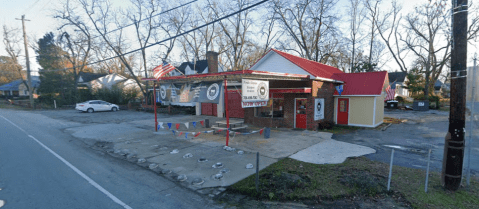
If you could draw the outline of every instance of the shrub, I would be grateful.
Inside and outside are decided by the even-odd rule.
[[[333,128],[334,124],[334,122],[326,120],[324,120],[318,123],[318,130],[331,129]]]

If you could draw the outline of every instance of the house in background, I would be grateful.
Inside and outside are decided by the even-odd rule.
[[[436,80],[435,84],[434,85],[434,91],[435,95],[442,95],[443,93],[443,85],[444,85],[440,80]]]
[[[395,82],[396,88],[396,93],[394,97],[396,98],[398,96],[409,97],[409,91],[406,87],[406,82],[408,81],[407,77],[407,73],[403,72],[390,72],[388,73],[389,85],[393,85],[394,81]]]
[[[179,76],[185,74],[183,75],[204,74],[209,73],[208,61],[207,60],[209,59],[214,60],[218,60],[218,54],[215,52],[207,52],[206,57],[208,58],[205,60],[199,60],[195,62],[183,62],[181,65],[177,67],[177,70],[172,70],[174,71],[170,72],[170,76]],[[216,63],[218,66],[218,72],[224,72],[224,67],[220,63]]]
[[[78,84],[79,88],[85,88],[85,86],[89,88],[91,88],[90,82],[101,77],[108,75],[109,74],[100,74],[94,73],[80,72],[79,75],[78,80]]]
[[[6,96],[29,96],[27,89],[22,79],[19,79],[0,86],[0,94]],[[34,88],[34,95],[38,95],[38,94],[37,90],[40,84],[40,81],[39,76],[33,76],[31,77],[32,81],[32,85]]]
[[[111,89],[115,86],[116,86],[124,90],[128,90],[135,89],[139,91],[140,91],[140,88],[134,79],[130,79],[116,73],[112,73],[102,77],[100,77],[96,79],[89,82],[88,86],[89,86],[91,90],[96,91],[96,90],[105,88],[107,89]]]

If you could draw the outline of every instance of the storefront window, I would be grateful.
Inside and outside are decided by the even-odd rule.
[[[263,107],[259,107],[255,108],[255,113],[256,117],[267,117],[272,118],[270,117],[278,118],[282,118],[284,114],[284,98],[275,98],[273,99],[269,99],[268,104],[268,105]]]

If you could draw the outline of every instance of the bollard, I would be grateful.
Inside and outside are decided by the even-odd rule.
[[[210,128],[209,121],[209,119],[205,119],[204,122],[205,120],[205,128]]]
[[[56,104],[56,100],[54,100],[54,108],[56,109],[57,108]]]
[[[264,138],[266,139],[270,138],[270,133],[271,129],[267,127],[265,128],[264,129]]]
[[[390,188],[390,185],[392,173],[393,162],[394,154],[394,149],[392,149],[391,157],[390,166],[388,181],[387,191],[388,190],[389,192]]]
[[[425,186],[425,191],[427,194],[428,183],[428,179],[429,171],[430,163],[431,149],[429,149],[429,151],[427,165],[426,179]]]
[[[259,192],[259,152],[257,152],[256,167],[256,191]]]

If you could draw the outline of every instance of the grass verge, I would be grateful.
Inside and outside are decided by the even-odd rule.
[[[260,172],[260,192],[255,191],[255,174],[231,186],[228,191],[232,193],[238,193],[263,200],[288,201],[300,201],[307,204],[320,205],[325,201],[343,201],[370,200],[376,205],[383,200],[391,200],[384,207],[443,208],[476,208],[479,203],[479,184],[476,176],[471,182],[471,188],[461,188],[455,192],[444,191],[440,183],[440,174],[436,172],[430,172],[428,193],[424,193],[425,171],[397,166],[393,167],[393,172],[391,184],[391,191],[387,191],[387,180],[389,169],[389,164],[372,161],[364,157],[348,158],[343,164],[329,165],[317,165],[285,158],[270,166]]]

